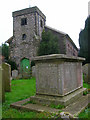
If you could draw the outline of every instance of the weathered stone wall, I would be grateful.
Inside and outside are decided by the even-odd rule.
[[[15,61],[17,63],[19,70],[20,68],[20,63],[21,59],[26,58],[30,59],[31,61],[31,58],[37,55],[37,53],[38,45],[41,39],[41,34],[43,30],[45,23],[45,17],[41,11],[36,7],[32,7],[34,8],[30,8],[23,10],[14,12],[13,15],[13,39],[10,43],[10,55],[11,59]],[[25,25],[21,25],[21,20],[22,18],[26,18],[27,20],[27,24]],[[26,37],[23,41],[22,37],[24,33],[26,36]],[[42,22],[42,27],[41,24],[41,20]]]
[[[73,56],[78,56],[78,50],[76,46],[68,35],[67,37],[66,35],[65,40],[65,45],[66,51],[66,55]]]
[[[45,56],[37,57],[34,58],[36,65],[36,93],[39,94],[53,95],[58,96],[63,96],[72,92],[82,87],[83,87],[82,70],[82,64],[81,62],[85,59],[74,57],[69,57],[65,55],[59,55],[61,54],[56,55],[57,54],[53,55],[49,55]]]

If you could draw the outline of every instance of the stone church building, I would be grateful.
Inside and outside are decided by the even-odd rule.
[[[28,8],[21,10],[13,12],[13,36],[7,40],[7,43],[9,43],[10,51],[10,58],[14,61],[15,61],[18,67],[19,72],[22,71],[27,71],[25,70],[30,69],[30,64],[31,58],[37,56],[37,52],[38,46],[41,40],[41,35],[44,28],[47,32],[49,30],[51,31],[57,36],[59,40],[60,54],[65,54],[71,56],[77,56],[78,54],[78,50],[76,46],[72,40],[69,36],[69,35],[65,33],[52,28],[45,25],[46,21],[46,16],[40,11],[38,7],[35,6],[35,7]]]

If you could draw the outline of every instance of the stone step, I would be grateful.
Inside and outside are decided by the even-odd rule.
[[[38,104],[26,104],[28,105],[24,105],[23,108],[23,109],[26,108],[28,110],[39,112],[43,112],[56,113],[60,111],[59,109],[51,108],[47,106],[43,106]]]
[[[18,109],[20,109],[24,110],[22,109],[30,111],[43,112],[56,113],[60,111],[60,109],[51,108],[47,106],[43,106],[38,104],[33,104],[29,103],[25,105],[24,103],[28,102],[29,100],[30,102],[30,98],[25,100],[24,100],[11,104],[11,107]],[[90,95],[85,95],[87,96],[82,96],[81,98],[76,100],[76,102],[75,102],[72,104],[71,104],[65,108],[63,109],[62,110],[62,111],[67,112],[74,116],[77,116],[81,111],[85,109],[85,108],[88,104],[88,96]]]
[[[17,103],[12,103],[10,106],[10,107],[18,109],[32,111],[39,112],[43,112],[56,113],[60,111],[59,109],[51,108],[47,106],[45,106],[38,104],[27,103],[29,100],[30,102],[30,98],[20,101],[16,102]],[[24,105],[26,103],[28,104]]]
[[[77,101],[72,104],[71,104],[64,109],[63,110],[64,112],[68,112],[73,115],[76,116],[78,116],[79,113],[85,109],[85,107],[89,106],[88,105],[88,101],[89,103],[88,99],[90,95],[85,95],[87,96],[83,96],[79,99],[77,99]]]
[[[86,88],[81,88],[67,95],[63,96],[56,96],[44,95],[40,95],[36,94],[35,96],[31,96],[30,99],[30,100],[35,102],[37,104],[41,104],[44,105],[42,104],[50,105],[51,103],[56,105],[60,104],[65,106],[69,106],[68,105],[73,103],[74,102],[78,99],[82,97],[83,96],[83,92],[87,90]]]

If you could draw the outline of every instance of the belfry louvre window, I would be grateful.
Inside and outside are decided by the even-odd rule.
[[[21,25],[27,25],[27,18],[22,18],[21,21]]]

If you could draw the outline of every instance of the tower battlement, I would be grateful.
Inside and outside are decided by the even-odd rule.
[[[36,6],[34,7],[32,7],[20,10],[16,11],[12,13],[12,16],[15,17],[28,14],[33,13],[37,13],[41,16],[44,17],[42,18],[46,20],[46,16],[41,12],[43,11],[39,11],[41,10]]]

